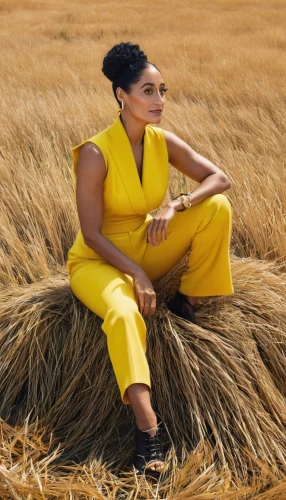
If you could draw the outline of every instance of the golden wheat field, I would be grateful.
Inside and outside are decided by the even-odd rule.
[[[285,25],[286,5],[285,1],[231,0],[107,1],[89,0],[0,0],[1,45],[0,72],[1,113],[0,164],[1,197],[0,204],[1,243],[0,248],[0,428],[1,432],[0,499],[35,500],[130,499],[207,500],[286,500],[286,340],[286,237],[285,51],[286,45]],[[199,298],[198,326],[166,314],[166,299],[176,290],[187,259],[183,259],[170,273],[154,283],[159,305],[153,320],[146,319],[148,335],[147,357],[151,368],[153,408],[163,416],[167,429],[165,442],[170,468],[157,484],[123,471],[134,451],[133,433],[134,417],[131,406],[121,402],[100,320],[73,295],[67,280],[66,258],[79,226],[75,200],[71,148],[112,124],[118,109],[110,83],[101,71],[103,57],[112,46],[122,41],[136,43],[159,68],[169,89],[160,126],[175,133],[225,172],[233,184],[226,194],[231,203],[233,218],[230,254],[235,294],[228,296]],[[196,188],[196,182],[186,178],[170,165],[171,180],[166,199],[176,195],[180,188]]]

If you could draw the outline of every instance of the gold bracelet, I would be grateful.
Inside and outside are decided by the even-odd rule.
[[[182,204],[183,204],[184,210],[186,210],[188,205],[188,203],[187,196],[185,195],[180,195],[179,198]]]
[[[185,202],[186,204],[185,204],[186,208],[190,208],[190,207],[192,203],[191,204],[192,193],[189,194],[188,193],[185,197],[186,202],[185,200]],[[187,206],[186,205],[187,204]]]
[[[179,212],[180,211],[184,211],[192,205],[191,201],[192,197],[192,193],[180,193],[180,195],[172,199],[179,199],[182,204],[184,208],[180,210],[176,210]]]

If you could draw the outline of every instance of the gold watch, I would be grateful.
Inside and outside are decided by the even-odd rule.
[[[183,205],[185,207],[182,209],[177,211],[184,211],[188,208],[190,208],[191,204],[192,193],[180,193],[180,195],[173,199],[179,199]]]

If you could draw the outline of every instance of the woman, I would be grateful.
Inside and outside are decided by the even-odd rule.
[[[172,133],[157,126],[161,120],[167,90],[159,69],[149,61],[138,45],[128,42],[115,45],[104,57],[102,71],[112,82],[113,93],[119,105],[118,115],[111,126],[73,148],[74,170],[76,177],[76,198],[80,227],[75,241],[68,254],[67,266],[72,290],[75,296],[103,320],[102,328],[107,336],[108,349],[123,403],[132,405],[135,416],[136,455],[133,462],[137,473],[159,474],[164,468],[163,455],[160,448],[160,424],[150,402],[150,375],[146,355],[146,326],[143,318],[154,316],[156,309],[156,296],[151,282],[171,270],[191,247],[188,270],[182,276],[179,290],[168,303],[168,308],[176,314],[196,324],[195,305],[199,296],[227,295],[234,293],[230,268],[229,247],[231,232],[231,206],[226,196],[221,193],[231,187],[226,175],[211,162],[197,153],[186,143]],[[185,175],[201,184],[191,195],[179,196],[170,202],[153,217],[148,213],[160,206],[166,194],[169,178],[169,162]]]

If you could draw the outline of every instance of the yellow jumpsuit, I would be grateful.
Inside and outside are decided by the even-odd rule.
[[[72,149],[74,162],[74,173],[76,179],[78,158],[81,146],[87,142],[92,142],[100,148],[105,159],[107,174],[104,183],[104,211],[102,234],[133,261],[142,267],[151,280],[156,279],[171,270],[191,247],[187,271],[182,276],[179,291],[185,295],[200,296],[229,295],[234,293],[230,265],[229,248],[232,224],[232,210],[228,198],[223,194],[215,194],[182,212],[177,212],[169,224],[167,240],[163,240],[159,246],[152,247],[146,240],[146,229],[152,218],[149,212],[157,208],[163,201],[167,190],[169,179],[168,153],[164,133],[160,127],[149,125],[145,127],[143,150],[142,185],[140,181],[131,145],[120,118],[120,109],[117,117],[110,126]],[[132,278],[111,265],[85,244],[80,228],[75,240],[68,253],[67,266],[70,285],[75,296],[103,320],[102,328],[107,336],[107,347],[123,403],[131,404],[126,390],[132,383],[145,383],[151,388],[150,374],[146,356],[146,325],[139,311]]]

